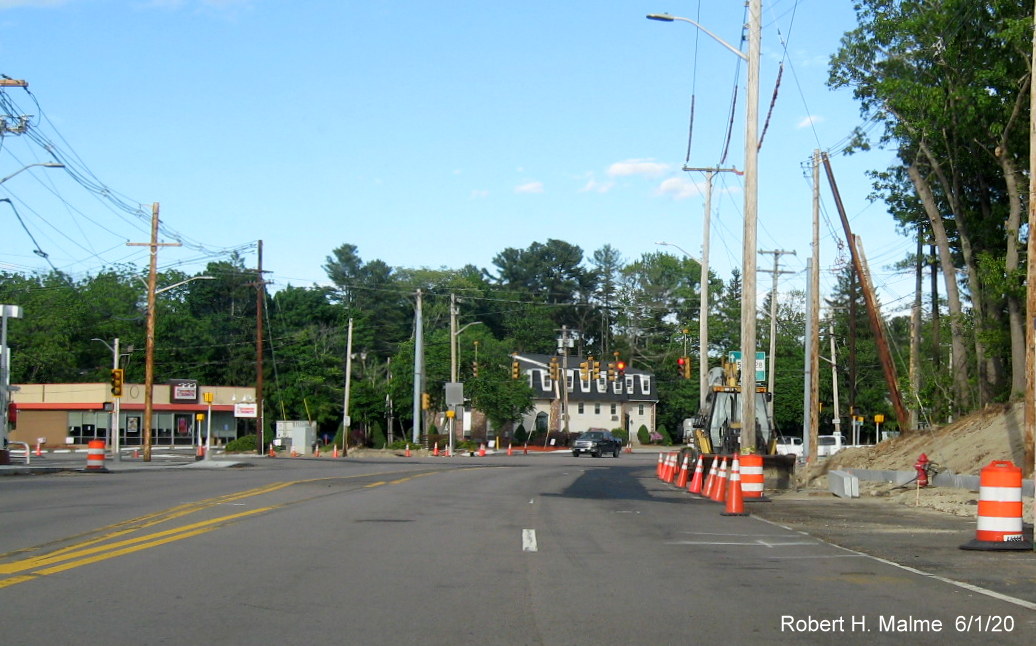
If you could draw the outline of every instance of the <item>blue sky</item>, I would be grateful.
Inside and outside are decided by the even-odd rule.
[[[323,265],[335,246],[355,244],[362,258],[404,267],[492,267],[492,258],[503,249],[556,238],[581,246],[586,257],[607,243],[629,260],[666,248],[655,243],[668,240],[697,256],[702,248],[702,175],[681,171],[691,139],[690,166],[712,166],[720,162],[733,89],[740,86],[726,166],[743,167],[745,71],[738,58],[689,24],[648,21],[645,14],[665,12],[692,18],[737,46],[745,17],[743,0],[497,1],[353,0],[0,0],[0,73],[29,82],[29,90],[6,89],[8,100],[33,118],[34,128],[128,205],[160,203],[164,242],[180,236],[188,245],[161,249],[158,266],[194,272],[229,249],[243,250],[247,266],[256,266],[255,240],[263,240],[263,263],[276,287],[327,283]],[[851,3],[826,0],[764,0],[761,114],[765,119],[782,59],[784,72],[759,159],[759,249],[797,251],[782,258],[781,288],[803,287],[810,248],[811,186],[804,166],[815,148],[836,151],[861,118],[849,92],[826,89],[827,62],[843,33],[855,26]],[[147,266],[147,249],[124,244],[149,239],[148,217],[133,214],[88,190],[61,169],[32,168],[0,185],[21,216],[0,203],[0,270],[30,271],[57,268],[79,277],[120,262]],[[882,204],[867,203],[866,169],[884,169],[893,157],[886,150],[832,160],[843,198],[889,312],[910,304],[912,276],[891,274],[886,267],[913,250],[910,240],[897,234]],[[730,173],[720,175],[714,187],[711,264],[723,279],[741,262],[743,183]],[[837,244],[842,232],[825,181],[821,255],[825,295],[848,256]],[[0,150],[0,177],[50,157],[36,140],[8,133]],[[688,135],[691,96],[696,104],[693,131]],[[760,291],[770,288],[770,274],[759,274]],[[772,256],[763,255],[759,267],[772,267]]]

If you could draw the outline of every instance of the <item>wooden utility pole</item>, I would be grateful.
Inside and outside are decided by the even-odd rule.
[[[143,461],[147,462],[151,461],[152,438],[151,434],[153,409],[154,359],[155,331],[155,318],[157,267],[157,256],[158,248],[162,246],[180,246],[180,243],[158,243],[159,221],[159,203],[155,202],[152,206],[151,237],[149,243],[127,243],[127,246],[150,246],[149,277],[147,287],[146,338],[145,371],[145,405],[143,425]]]
[[[744,174],[734,168],[709,167],[705,168],[694,168],[684,165],[683,171],[698,171],[706,173],[706,185],[703,228],[702,256],[699,263],[701,268],[699,316],[699,410],[704,410],[707,392],[708,358],[708,316],[709,294],[709,265],[711,205],[712,187],[714,174],[720,172],[733,172],[739,175]]]
[[[869,318],[893,407],[901,433],[907,433],[911,430],[909,417],[903,404],[899,389],[895,366],[892,360],[884,332],[883,324],[881,320],[875,295],[867,273],[862,263],[856,239],[852,232],[837,186],[829,158],[825,152],[822,156],[829,182],[836,205],[850,249],[854,269],[860,280],[868,310]]]
[[[263,392],[264,382],[263,353],[264,340],[263,319],[265,296],[265,281],[263,277],[263,265],[262,261],[263,241],[259,239],[257,258],[257,310],[256,333],[256,384],[257,426],[256,432],[257,436],[257,455],[264,455],[264,409]]]
[[[810,271],[810,294],[809,313],[811,333],[808,338],[808,350],[807,355],[808,367],[809,411],[808,424],[804,437],[804,454],[811,465],[817,461],[817,440],[819,424],[819,381],[820,353],[819,349],[820,273],[820,238],[819,234],[820,206],[820,150],[814,150],[812,174],[813,182],[812,219],[812,253]]]
[[[761,0],[748,0],[748,21],[747,92],[745,140],[745,193],[744,206],[742,294],[741,309],[742,396],[742,424],[740,449],[748,454],[756,451],[755,365],[756,343],[756,278],[758,195],[758,125],[759,77],[761,42]]]
[[[796,251],[776,250],[759,250],[760,254],[772,254],[774,258],[774,266],[773,270],[761,269],[759,271],[772,274],[773,278],[770,301],[770,329],[768,389],[771,396],[768,406],[768,410],[771,420],[773,415],[773,402],[772,395],[774,391],[775,383],[776,324],[777,312],[777,291],[779,275],[794,273],[789,271],[779,269],[780,256],[786,254],[797,255]]]
[[[1027,247],[1026,339],[1025,343],[1026,379],[1024,413],[1024,439],[1025,443],[1023,473],[1027,472],[1036,477],[1036,409],[1036,328],[1036,250],[1036,208],[1036,130],[1036,92],[1030,83],[1029,165],[1028,226],[1029,233]],[[1031,60],[1036,61],[1036,14],[1034,14],[1034,27]],[[1034,520],[1036,520],[1036,509],[1034,509]]]

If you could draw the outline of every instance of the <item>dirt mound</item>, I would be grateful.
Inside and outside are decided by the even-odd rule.
[[[995,460],[1009,460],[1030,473],[1033,465],[1024,465],[1024,405],[1020,402],[1015,404],[994,405],[940,428],[922,430],[872,446],[844,450],[811,466],[798,470],[799,487],[809,490],[826,490],[828,470],[856,468],[861,469],[911,471],[920,454],[925,453],[941,472],[978,476],[983,468]],[[885,498],[891,502],[927,507],[961,516],[976,516],[977,492],[934,487],[917,491],[913,484],[902,486],[878,483],[861,483],[861,495]],[[1023,518],[1028,522],[1032,519],[1032,498],[1027,496]]]

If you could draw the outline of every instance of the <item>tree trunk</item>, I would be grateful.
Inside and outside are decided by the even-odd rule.
[[[1009,281],[1013,282],[1012,276],[1016,275],[1020,267],[1020,242],[1019,235],[1022,213],[1022,203],[1019,191],[1019,178],[1010,155],[1003,152],[997,156],[1004,174],[1009,200],[1009,215],[1006,226],[1005,272]],[[1025,390],[1025,347],[1024,303],[1020,302],[1017,291],[1009,288],[1006,293],[1011,349],[1011,399],[1023,397]]]
[[[940,266],[943,274],[950,319],[951,339],[951,346],[954,358],[952,375],[955,395],[953,406],[955,412],[966,410],[970,401],[968,363],[962,359],[967,356],[965,351],[961,304],[956,279],[956,273],[943,220],[939,212],[930,186],[915,165],[911,164],[907,168],[909,176],[921,201],[930,222],[934,239],[939,251]]]

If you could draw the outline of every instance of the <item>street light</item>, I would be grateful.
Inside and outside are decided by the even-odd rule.
[[[757,237],[758,149],[759,67],[761,39],[761,0],[748,0],[748,51],[747,55],[707,30],[692,19],[662,14],[649,14],[648,19],[667,22],[680,21],[691,24],[747,62],[747,95],[745,138],[745,179],[744,220],[742,271],[741,328],[742,391],[750,396],[742,396],[742,416],[741,449],[747,451],[755,451],[755,397],[750,395],[754,390],[756,330],[756,271]]]
[[[66,165],[56,162],[43,162],[41,163],[34,163],[27,165],[20,169],[1,179],[0,180],[0,184],[2,184],[13,177],[26,170],[34,167],[57,168],[64,168]]]
[[[161,293],[195,280],[212,280],[216,278],[209,276],[195,276],[162,288],[155,288],[153,265],[152,267],[148,288],[148,299],[146,323],[145,378],[145,404],[143,425],[144,443],[143,461],[151,462],[151,426],[153,410],[154,354],[155,318],[155,297]]]

